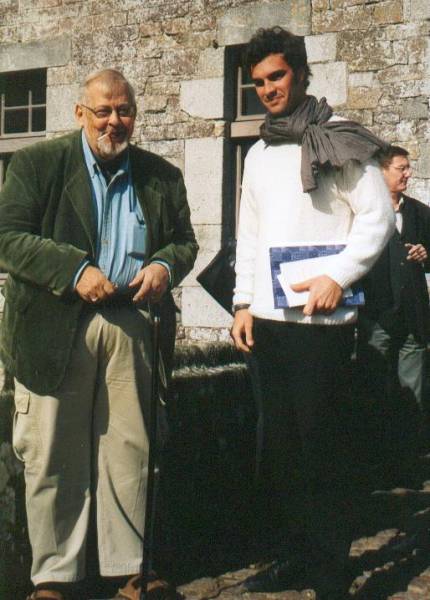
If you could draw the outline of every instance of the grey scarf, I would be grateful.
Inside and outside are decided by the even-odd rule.
[[[333,112],[324,97],[318,102],[314,96],[306,96],[305,100],[289,115],[276,117],[268,113],[260,131],[261,136],[267,145],[273,144],[294,143],[302,145],[301,177],[304,192],[310,192],[318,187],[317,179],[321,168],[337,168],[342,166],[349,160],[354,159],[362,163],[371,158],[378,149],[385,148],[389,145],[374,135],[360,124],[353,121],[336,121],[328,122]]]

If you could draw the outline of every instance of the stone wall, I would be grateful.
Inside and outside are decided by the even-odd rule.
[[[209,341],[226,338],[230,317],[196,284],[195,275],[219,249],[221,241],[222,203],[229,139],[225,108],[225,47],[246,42],[257,27],[279,24],[305,37],[313,73],[310,93],[326,96],[339,114],[358,119],[378,134],[409,149],[415,171],[410,187],[411,194],[426,202],[430,201],[430,133],[428,117],[430,83],[429,0],[124,0],[120,3],[108,0],[3,0],[0,5],[0,72],[39,67],[48,67],[47,129],[50,137],[74,128],[72,108],[79,83],[88,72],[101,67],[113,66],[121,69],[136,87],[139,113],[135,136],[136,143],[168,158],[184,171],[194,223],[201,248],[196,267],[175,297],[182,308],[181,338]]]

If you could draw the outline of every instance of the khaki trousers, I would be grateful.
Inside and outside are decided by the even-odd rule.
[[[147,469],[148,443],[141,402],[144,406],[144,414],[148,414],[151,388],[151,332],[149,314],[132,307],[110,307],[85,311],[82,316],[64,381],[53,396],[38,396],[16,382],[16,409],[13,440],[16,454],[25,464],[26,502],[29,532],[33,555],[32,580],[34,584],[48,581],[67,582],[78,581],[84,577],[86,536],[88,529],[91,501],[95,501],[100,569],[102,576],[137,574],[141,563]]]

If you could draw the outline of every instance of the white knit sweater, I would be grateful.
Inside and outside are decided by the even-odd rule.
[[[261,139],[250,150],[245,161],[239,222],[236,267],[236,285],[233,304],[249,303],[252,315],[266,319],[315,324],[339,324],[353,322],[356,318],[356,307],[340,307],[331,315],[316,314],[310,317],[303,315],[302,308],[275,309],[273,296],[269,254],[269,247],[310,244],[347,244],[341,253],[330,258],[325,273],[345,289],[362,276],[370,269],[394,230],[394,215],[388,191],[379,168],[372,160],[363,165],[351,160],[341,169],[319,177],[318,190],[310,193],[303,193],[300,175],[301,147],[295,144],[287,144],[266,146]]]

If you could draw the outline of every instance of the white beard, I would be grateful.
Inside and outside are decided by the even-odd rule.
[[[122,142],[116,143],[111,140],[109,136],[107,136],[102,139],[98,139],[97,142],[98,153],[100,157],[104,160],[111,160],[115,158],[120,154],[128,147],[129,141],[130,140],[126,139]]]

